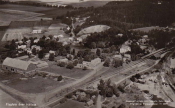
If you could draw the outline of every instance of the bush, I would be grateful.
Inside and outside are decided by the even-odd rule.
[[[66,102],[67,100],[68,99],[64,98],[60,100],[61,105],[62,104]]]
[[[120,85],[118,86],[118,90],[122,92],[123,94],[125,92],[124,88]]]
[[[66,63],[64,62],[60,62],[58,65],[58,66],[63,67],[65,67]]]
[[[58,76],[57,81],[60,81],[64,78],[62,76]]]
[[[69,69],[73,69],[74,67],[73,63],[67,63],[69,64],[65,67]]]

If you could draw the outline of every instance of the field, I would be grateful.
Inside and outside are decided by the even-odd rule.
[[[62,86],[73,81],[75,81],[70,79],[65,78],[63,82],[56,81],[52,79],[46,78],[44,78],[40,76],[35,76],[34,78],[30,78],[25,80],[21,80],[20,78],[26,78],[22,75],[16,74],[12,74],[8,75],[1,75],[0,77],[0,81],[4,83],[4,84],[17,90],[22,92],[29,93],[41,93],[47,91],[49,91],[53,89],[59,87],[57,86]]]
[[[96,33],[104,31],[110,28],[109,26],[103,25],[94,25],[96,26],[91,26],[83,29],[76,35],[80,35],[79,36],[93,33],[98,32]]]
[[[139,31],[148,33],[149,31],[157,29],[159,29],[161,28],[157,26],[154,26],[150,27],[146,27],[133,29],[131,30],[135,31]]]
[[[73,3],[69,5],[72,5],[74,7],[91,7],[91,6],[95,7],[99,7],[104,5],[110,1],[105,0],[107,1],[89,1],[77,3]]]
[[[61,16],[65,14],[69,11],[72,11],[72,9],[64,9],[52,8],[51,10],[41,11],[38,12],[46,15],[42,16],[43,17],[47,17],[56,18],[57,16]]]
[[[0,21],[0,26],[8,26],[9,25],[11,21],[17,21],[30,19],[33,20],[38,20],[38,17],[42,16],[43,14],[31,12],[24,11],[12,10],[4,9],[0,9],[0,16],[1,14]]]
[[[15,10],[26,11],[33,12],[44,11],[52,9],[53,8],[43,7],[29,6],[25,5],[21,5],[7,4],[2,4],[4,5],[0,5],[0,9],[6,9]]]
[[[50,65],[49,67],[41,69],[41,71],[45,71],[53,73],[60,74],[60,75],[69,77],[73,78],[78,79],[83,77],[91,71],[89,70],[75,69],[70,69],[72,70],[68,69],[67,69],[64,67],[60,67],[56,65]]]

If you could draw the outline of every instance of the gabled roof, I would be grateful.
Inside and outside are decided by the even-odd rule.
[[[3,64],[1,65],[3,65],[16,68],[23,70],[27,70],[29,65],[32,63],[30,62],[17,59],[15,59],[7,57],[3,62]]]

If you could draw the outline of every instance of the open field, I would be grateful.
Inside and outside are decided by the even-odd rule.
[[[68,11],[72,11],[72,9],[62,9],[56,8],[52,8],[52,9],[44,11],[39,11],[39,13],[46,14],[41,17],[57,18],[55,17],[60,16],[61,16],[66,14]]]
[[[75,68],[70,70],[71,69],[67,69],[64,67],[60,67],[56,65],[52,65],[46,68],[41,69],[41,71],[45,71],[53,73],[60,74],[60,75],[74,78],[78,79],[83,77],[91,71],[92,70],[88,70],[76,69]]]
[[[45,7],[41,7],[31,6],[23,5],[9,4],[2,4],[4,5],[0,5],[0,9],[7,9],[14,10],[27,11],[31,12],[44,11],[52,9],[52,8]]]
[[[38,20],[37,16],[38,17],[39,17],[43,15],[43,14],[31,12],[23,11],[14,10],[4,9],[0,9],[0,16],[1,14],[0,21],[0,26],[8,26],[9,25],[11,21],[18,21],[22,20],[31,19],[33,21],[34,20]]]
[[[74,3],[69,4],[72,5],[74,7],[92,7],[90,6],[98,7],[102,6],[109,2],[110,1],[84,1],[86,2]]]
[[[76,35],[80,35],[79,36],[93,33],[98,32],[96,33],[104,31],[109,29],[111,27],[104,25],[94,25],[96,26],[91,26],[83,29]]]
[[[161,28],[157,26],[154,26],[150,27],[146,27],[133,29],[131,30],[135,31],[139,31],[148,33],[149,31],[157,29],[159,29]]]
[[[49,91],[56,88],[60,86],[62,86],[73,81],[75,81],[70,79],[65,78],[62,82],[56,81],[52,79],[46,78],[44,78],[40,76],[36,76],[32,78],[25,79],[23,80],[19,78],[26,78],[22,75],[16,74],[10,74],[8,75],[1,75],[0,80],[2,82],[6,85],[15,89],[22,92],[27,93],[41,93],[47,91]]]

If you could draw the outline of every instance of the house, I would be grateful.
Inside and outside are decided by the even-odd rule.
[[[25,50],[27,47],[27,45],[18,45],[17,49],[20,49]]]
[[[27,48],[29,48],[31,44],[31,40],[27,40],[26,42]]]
[[[62,35],[54,35],[53,38],[55,39],[65,37]]]
[[[50,37],[46,37],[45,40],[50,40]]]
[[[123,37],[123,34],[118,34],[119,37]]]
[[[170,67],[171,69],[175,69],[175,58],[171,58],[170,61]]]
[[[50,50],[49,53],[50,54],[54,54],[55,56],[55,51]]]
[[[71,37],[70,36],[69,41],[73,41],[74,39],[75,38]]]
[[[83,63],[81,64],[76,64],[78,65],[74,67],[76,68],[82,68],[82,69],[86,67],[88,69],[94,69],[100,62],[101,64],[101,59],[99,58],[95,58],[97,59],[91,60],[91,62],[83,61]]]
[[[24,61],[19,59],[15,59],[7,57],[3,62],[2,67],[3,69],[8,71],[22,73],[24,74],[29,71],[34,71],[36,69],[36,65],[28,61]]]
[[[92,101],[94,100],[91,100],[87,102],[86,105],[88,106],[92,106],[94,102]]]
[[[38,43],[40,39],[36,39],[35,38],[34,43]]]
[[[117,54],[112,57],[115,58],[122,60],[122,58],[123,58],[121,54]]]
[[[33,30],[32,33],[35,34],[42,33],[42,30],[38,29],[40,30]]]
[[[84,40],[80,37],[78,38],[77,39],[78,42],[82,42]]]
[[[69,60],[66,58],[64,58],[56,61],[59,63],[62,63],[63,62],[67,64]]]
[[[131,55],[129,54],[124,54],[123,58],[123,62],[131,61]]]
[[[144,35],[143,38],[147,39],[148,37],[148,35]]]
[[[64,41],[63,44],[63,46],[68,45],[68,42]]]
[[[148,47],[144,45],[140,45],[140,47],[143,51],[144,50]]]
[[[131,50],[131,47],[127,45],[122,45],[120,49],[120,53],[122,54],[128,52],[132,51]]]
[[[31,51],[34,47],[37,51],[39,51],[41,50],[41,47],[36,45],[32,45],[31,47]]]

